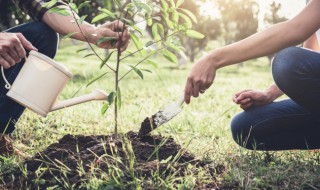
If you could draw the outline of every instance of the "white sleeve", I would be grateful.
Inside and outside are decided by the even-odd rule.
[[[317,35],[319,45],[320,43],[320,29],[316,32]]]

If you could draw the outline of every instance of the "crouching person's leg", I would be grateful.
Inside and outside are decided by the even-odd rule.
[[[316,118],[314,117],[307,111],[293,101],[289,99],[259,107],[255,107],[238,114],[233,119],[231,123],[231,129],[233,137],[236,143],[245,148],[252,150],[279,150],[302,149],[311,149],[320,148],[320,139],[319,141],[320,128]]]
[[[18,33],[22,33],[26,39],[32,43],[36,47],[40,53],[44,54],[52,58],[55,56],[57,50],[58,38],[57,34],[45,24],[41,22],[34,22],[22,25],[21,25],[8,30],[5,32]],[[5,83],[4,79],[0,76],[0,133],[4,133],[9,134],[13,132],[15,124],[18,120],[22,114],[25,108],[19,104],[10,99],[6,94],[8,91],[5,87]],[[5,75],[9,83],[12,84],[20,71],[25,61],[24,58],[21,62],[10,68],[5,70]]]

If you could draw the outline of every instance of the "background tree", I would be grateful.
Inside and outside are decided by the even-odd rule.
[[[224,41],[226,45],[243,39],[257,32],[258,26],[258,19],[259,7],[255,0],[246,0],[242,1],[228,0],[217,0],[216,2],[220,12],[221,17],[221,21]]]
[[[185,64],[189,61],[194,62],[196,56],[205,49],[209,41],[216,39],[220,34],[220,24],[218,19],[212,17],[206,16],[201,14],[198,1],[192,0],[187,0],[181,5],[181,9],[183,9],[182,13],[185,13],[186,15],[178,13],[180,17],[179,23],[188,25],[188,27],[191,27],[204,35],[203,38],[197,39],[189,37],[185,35],[179,35],[180,40],[179,43],[184,47],[185,51],[176,52],[176,57],[177,55],[179,61],[179,65]],[[164,26],[163,30],[166,35],[169,28],[170,28],[167,24],[167,22],[164,17],[158,17],[157,21],[154,21]],[[147,25],[147,30],[151,36],[152,34],[152,27]],[[156,4],[161,4],[164,0],[156,0],[152,2]],[[170,0],[165,0],[168,4],[170,3]],[[173,19],[177,16],[171,15]],[[191,16],[190,19],[185,15]],[[178,0],[174,0],[174,2],[178,2]],[[171,14],[175,14],[174,12]],[[155,17],[158,15],[154,15]]]
[[[0,31],[3,31],[16,25],[21,24],[30,20],[30,17],[26,15],[11,2],[13,1],[4,0],[0,0]]]

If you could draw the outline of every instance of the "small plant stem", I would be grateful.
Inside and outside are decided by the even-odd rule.
[[[71,6],[68,4],[69,9],[70,9],[74,19],[75,19],[75,21],[82,35],[89,46],[90,48],[97,57],[102,61],[104,60],[97,54],[97,53],[94,49],[86,36],[83,31],[79,24],[73,11],[72,10]],[[106,63],[105,64],[108,68],[114,72],[116,71]]]
[[[124,22],[123,30],[121,31],[122,33],[120,37],[119,35],[119,44],[117,48],[117,61],[115,73],[115,91],[118,96],[119,82],[119,68],[121,61],[121,54],[122,38],[124,34],[124,33],[126,26]],[[116,95],[114,105],[114,111],[115,131],[116,139],[118,136],[118,98]],[[128,12],[125,13],[125,19],[127,16]],[[118,18],[118,26],[120,21]],[[121,12],[120,16],[122,14]]]

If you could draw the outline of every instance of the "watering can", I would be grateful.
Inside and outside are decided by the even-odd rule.
[[[98,89],[94,90],[89,94],[63,101],[58,101],[57,99],[63,89],[66,85],[70,78],[72,78],[72,74],[65,66],[38,52],[34,51],[30,51],[29,55],[24,64],[20,72],[12,85],[7,80],[5,76],[3,67],[1,67],[2,75],[6,83],[5,87],[9,90],[7,94],[13,100],[36,113],[44,117],[46,117],[49,112],[86,102],[93,100],[107,100],[107,94],[103,91]]]

